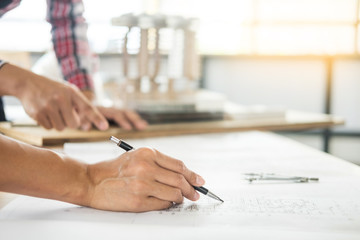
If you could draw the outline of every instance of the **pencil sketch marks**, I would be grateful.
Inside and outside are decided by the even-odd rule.
[[[353,200],[344,200],[304,199],[299,198],[295,199],[260,197],[242,197],[241,196],[234,198],[229,198],[223,203],[218,203],[211,199],[202,199],[197,202],[184,201],[184,203],[175,205],[168,209],[159,212],[159,214],[184,215],[192,215],[196,213],[198,215],[215,215],[219,216],[226,215],[260,216],[265,216],[269,217],[274,216],[290,216],[288,215],[307,217],[341,217],[349,220],[360,217],[360,202]]]

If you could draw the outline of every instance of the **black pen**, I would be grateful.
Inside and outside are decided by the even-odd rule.
[[[111,135],[110,140],[111,141],[115,143],[120,147],[126,151],[130,151],[130,150],[134,149],[132,146],[122,140],[119,139]],[[203,194],[219,201],[224,202],[224,201],[214,194],[204,187],[201,187],[193,186],[193,188]]]

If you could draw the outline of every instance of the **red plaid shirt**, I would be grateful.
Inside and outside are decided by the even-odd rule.
[[[90,75],[92,67],[92,59],[87,37],[87,25],[83,16],[84,8],[82,0],[47,0],[47,20],[52,26],[51,31],[54,49],[64,77],[67,81],[74,84],[82,90],[93,90],[93,82]],[[0,17],[7,12],[19,5],[21,0],[0,0]]]

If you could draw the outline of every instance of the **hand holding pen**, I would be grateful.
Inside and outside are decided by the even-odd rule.
[[[93,186],[89,188],[89,192],[87,195],[91,196],[87,205],[99,209],[117,211],[140,212],[164,209],[171,207],[175,203],[183,203],[184,197],[192,201],[198,200],[200,196],[193,186],[202,187],[205,183],[202,177],[187,168],[182,161],[170,157],[152,148],[142,147],[125,153],[112,160],[89,165],[87,171],[87,175],[91,180]]]
[[[192,187],[196,190],[200,192],[205,195],[222,202],[224,202],[224,201],[204,187],[200,186],[193,185]],[[130,150],[134,149],[132,146],[125,142],[112,136],[111,135],[110,140],[113,142],[117,144],[117,146],[118,146],[126,151],[130,151]],[[182,168],[186,169],[182,162],[179,162]],[[181,173],[180,171],[179,173]]]

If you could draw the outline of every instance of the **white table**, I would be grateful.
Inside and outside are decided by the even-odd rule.
[[[0,239],[99,239],[104,237],[118,239],[265,239],[360,239],[360,167],[275,134],[258,132],[244,132],[240,133],[222,133],[128,140],[135,147],[152,146],[165,153],[183,160],[187,166],[204,176],[208,188],[225,200],[223,205],[203,195],[197,203],[187,201],[182,205],[163,211],[136,214],[109,212],[80,207],[55,201],[19,196],[0,211]],[[91,162],[119,154],[122,150],[109,143],[86,143],[65,145],[65,151],[75,157],[84,158]],[[251,184],[245,181],[242,174],[249,172],[268,172],[298,176],[319,177],[321,181],[313,183],[271,182],[255,182]]]

